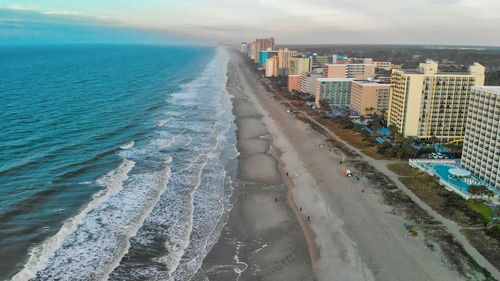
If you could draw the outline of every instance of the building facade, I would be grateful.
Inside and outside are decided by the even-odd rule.
[[[256,43],[255,49],[256,55],[255,62],[259,63],[259,57],[260,53],[259,51],[273,50],[275,46],[275,42],[273,37],[269,38],[259,39],[256,39],[255,43]]]
[[[297,51],[293,51],[286,49],[279,49],[278,51],[278,55],[279,63],[278,68],[283,69],[287,69],[288,67],[289,58],[292,57],[297,56],[298,52]]]
[[[324,78],[351,78],[361,80],[370,79],[375,77],[375,64],[355,63],[350,64],[325,64],[324,70],[323,74]]]
[[[304,93],[309,93],[307,94],[315,95],[316,89],[316,79],[321,78],[321,74],[319,73],[311,73],[305,72],[300,75],[301,78],[300,83],[300,91]]]
[[[288,91],[290,92],[293,91],[300,91],[300,75],[288,75],[287,82]]]
[[[384,84],[371,81],[364,80],[352,81],[350,103],[350,107],[361,115],[370,115],[374,113],[384,113],[388,110],[390,88],[390,84]]]
[[[469,105],[465,129],[465,139],[464,139],[461,165],[466,169],[496,188],[500,188],[500,111],[500,87],[496,86],[474,86],[471,90],[469,100]]]
[[[269,50],[261,51],[263,50],[259,51],[259,67],[264,67],[265,64],[267,59],[274,56],[277,56],[278,52],[276,51],[267,51]]]
[[[310,72],[311,70],[311,60],[310,58],[302,57],[291,57],[290,59],[289,57],[288,68],[288,75],[299,75],[304,72]]]
[[[278,76],[278,58],[277,56],[273,56],[273,57],[267,59],[265,65],[264,64],[265,72],[265,76],[268,77],[274,77]]]
[[[418,70],[392,70],[391,89],[388,116],[388,123],[396,126],[397,130],[406,137],[430,138],[435,137],[444,141],[464,138],[465,121],[470,90],[472,86],[482,86],[484,82],[484,67],[477,63],[469,67],[469,72],[462,73],[438,72],[438,63],[429,60],[425,63],[421,63]]]
[[[316,80],[315,103],[316,107],[321,107],[322,100],[325,100],[329,105],[342,106],[349,106],[350,102],[351,88],[351,84],[354,79],[342,78],[319,78]]]

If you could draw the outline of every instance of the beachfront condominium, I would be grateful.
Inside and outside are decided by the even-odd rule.
[[[300,91],[300,75],[288,75],[287,80],[287,87],[289,92],[294,91]]]
[[[289,58],[292,57],[299,55],[297,51],[292,51],[285,48],[286,49],[279,49],[278,52],[279,65],[278,66],[279,69],[287,69],[288,67]]]
[[[311,59],[306,57],[290,57],[288,63],[288,75],[299,75],[304,72],[310,72],[311,70]]]
[[[302,72],[300,76],[300,92],[307,93],[313,95],[315,95],[316,87],[316,81],[318,78],[322,78],[320,73],[316,73]]]
[[[259,63],[259,52],[263,50],[273,50],[275,45],[274,44],[274,38],[270,37],[272,38],[257,39],[253,42],[250,44],[249,51],[249,56],[254,62]]]
[[[265,64],[267,59],[278,55],[278,51],[268,50],[262,50],[260,51],[259,52],[259,59],[258,64],[259,62],[259,67],[264,67],[264,63]]]
[[[370,115],[374,113],[385,114],[388,108],[389,102],[390,84],[379,83],[377,82],[365,80],[358,80],[352,82],[351,90],[350,105],[351,108],[361,115]]]
[[[326,101],[329,105],[338,106],[349,106],[350,102],[351,88],[351,84],[354,79],[342,78],[317,78],[316,82],[315,103],[316,107],[321,107],[322,101]]]
[[[466,122],[461,165],[472,173],[479,177],[489,184],[500,189],[500,124],[500,86],[474,86],[471,90],[469,98],[469,104]]]
[[[374,78],[375,74],[375,64],[371,63],[351,63],[347,64],[326,64],[324,67],[323,78],[352,78],[362,80],[367,79]]]
[[[278,76],[278,56],[274,56],[272,57],[267,59],[265,64],[264,66],[265,72],[265,76],[268,77],[274,77]]]
[[[415,70],[392,70],[391,89],[388,116],[388,123],[395,126],[405,137],[416,137],[424,139],[435,137],[442,141],[447,141],[464,138],[465,122],[470,91],[472,86],[482,86],[484,82],[484,67],[477,63],[470,66],[468,72],[455,73],[438,71],[438,63],[429,60],[424,63],[420,63],[419,68]]]

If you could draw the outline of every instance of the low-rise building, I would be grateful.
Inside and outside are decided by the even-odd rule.
[[[329,105],[342,106],[349,106],[350,102],[351,88],[351,84],[354,79],[342,78],[318,78],[316,81],[315,103],[316,107],[321,107],[322,101],[326,101]]]
[[[491,185],[500,188],[500,86],[473,86],[470,92],[468,111],[466,122],[461,165],[466,169],[486,182]]]
[[[350,104],[350,108],[356,111],[361,115],[370,115],[374,113],[385,113],[388,108],[389,102],[390,84],[385,84],[372,81],[362,80],[356,80],[352,82],[351,91]]]
[[[287,84],[288,90],[289,92],[294,91],[300,91],[300,75],[288,75]]]

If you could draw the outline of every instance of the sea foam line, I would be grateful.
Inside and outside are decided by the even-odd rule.
[[[116,258],[113,264],[109,267],[107,273],[103,274],[103,278],[101,278],[101,281],[105,281],[109,279],[109,275],[118,267],[122,259],[128,252],[130,248],[130,239],[137,235],[138,230],[142,227],[146,218],[150,214],[165,191],[167,187],[169,180],[171,171],[169,167],[166,167],[163,171],[161,184],[162,188],[158,191],[158,196],[155,197],[144,213],[140,216],[139,220],[131,230],[127,237],[126,241],[126,245],[120,254],[118,258]],[[173,159],[170,155],[164,161],[165,164],[171,163]]]
[[[88,213],[107,200],[113,195],[118,193],[123,187],[123,183],[128,177],[128,173],[132,170],[135,165],[134,161],[124,159],[119,167],[111,171],[96,181],[100,185],[106,188],[98,192],[92,196],[92,200],[76,215],[66,220],[58,232],[54,235],[47,239],[41,244],[31,249],[28,255],[29,257],[23,268],[15,275],[13,276],[12,281],[26,281],[36,277],[37,272],[45,268],[51,255],[60,248],[65,238],[76,230],[79,225]]]

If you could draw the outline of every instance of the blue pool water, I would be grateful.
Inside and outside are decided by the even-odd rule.
[[[443,179],[452,184],[460,190],[466,193],[467,193],[468,188],[469,184],[466,183],[461,181],[450,178],[451,174],[450,175],[449,170],[457,167],[445,165],[434,165],[433,167],[435,172]]]
[[[0,56],[0,173],[0,279],[33,280],[151,280],[173,278],[184,281],[197,272],[203,258],[215,242],[228,210],[232,171],[236,155],[232,110],[229,94],[225,91],[227,55],[223,50],[209,47],[178,47],[115,45],[67,45],[59,46],[1,47]]]

